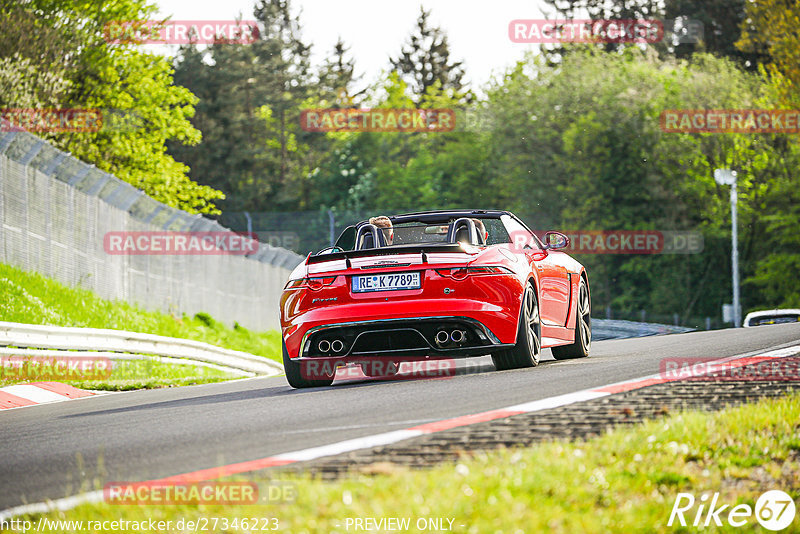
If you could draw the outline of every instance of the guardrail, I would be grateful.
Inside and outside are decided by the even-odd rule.
[[[655,323],[637,322],[622,320],[592,318],[592,338],[597,341],[608,339],[619,339],[688,332],[694,330],[693,328]]]
[[[0,322],[0,347],[9,346],[32,349],[54,349],[64,351],[85,351],[64,353],[64,355],[109,357],[108,353],[149,355],[167,358],[179,358],[219,365],[261,375],[276,375],[284,372],[281,364],[253,354],[221,348],[210,344],[191,340],[117,330],[36,325],[6,322]]]

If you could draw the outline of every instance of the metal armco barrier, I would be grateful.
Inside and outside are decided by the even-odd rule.
[[[170,358],[178,358],[210,363],[263,375],[277,375],[283,372],[282,365],[263,357],[243,352],[226,349],[196,341],[155,335],[104,329],[47,326],[5,322],[0,322],[0,347],[12,346],[34,349],[54,349],[66,351],[62,356],[87,356],[93,353],[79,352],[74,351],[94,351],[151,355]]]

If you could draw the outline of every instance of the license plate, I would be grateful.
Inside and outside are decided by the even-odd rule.
[[[352,290],[354,293],[365,292],[384,291],[415,289],[420,289],[420,272],[412,272],[410,273],[393,273],[353,276],[352,281]]]

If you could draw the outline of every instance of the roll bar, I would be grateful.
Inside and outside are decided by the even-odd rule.
[[[356,250],[363,250],[369,248],[378,248],[385,245],[385,240],[382,232],[375,224],[368,223],[358,227],[355,240]],[[365,238],[367,235],[371,235],[373,239],[373,247],[364,247]]]
[[[470,244],[475,245],[479,244],[480,241],[475,223],[469,218],[461,217],[454,222],[449,230],[448,237],[448,242],[455,243],[456,236],[461,228],[466,226],[470,236]]]

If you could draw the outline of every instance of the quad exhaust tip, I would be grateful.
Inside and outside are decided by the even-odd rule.
[[[345,347],[343,341],[339,339],[335,339],[331,341],[325,339],[321,339],[318,344],[318,349],[320,353],[327,353],[332,351],[335,353],[342,353]]]
[[[451,342],[457,344],[463,343],[466,339],[466,331],[457,329],[455,329],[449,333],[445,330],[441,330],[436,333],[435,339],[437,346],[441,347]]]

